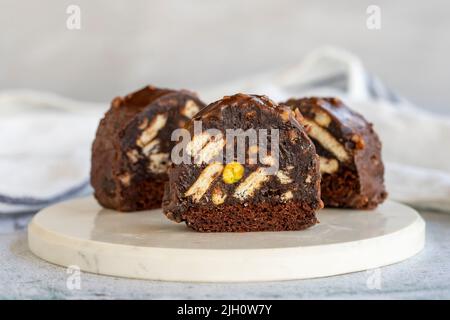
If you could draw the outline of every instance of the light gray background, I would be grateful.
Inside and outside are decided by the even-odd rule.
[[[258,72],[283,68],[296,63],[308,52],[317,47],[328,44],[340,46],[357,54],[362,58],[369,70],[377,74],[391,87],[419,105],[441,112],[450,112],[450,72],[447,59],[450,55],[450,2],[442,0],[412,1],[403,0],[389,1],[348,0],[344,1],[252,0],[212,1],[208,0],[140,1],[123,1],[0,0],[0,88],[30,88],[48,90],[82,100],[109,101],[114,96],[132,91],[148,83],[177,88],[181,87],[197,90],[206,86]],[[366,8],[370,3],[381,6],[382,28],[378,32],[366,29]],[[70,3],[81,6],[81,30],[70,31],[66,27],[66,8]]]

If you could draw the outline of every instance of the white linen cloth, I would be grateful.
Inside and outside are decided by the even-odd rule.
[[[383,143],[383,157],[386,167],[386,183],[390,198],[421,208],[450,211],[450,116],[437,115],[413,105],[384,86],[382,82],[365,70],[360,60],[348,52],[333,47],[325,47],[314,51],[298,65],[283,71],[258,75],[200,91],[201,98],[206,102],[211,102],[224,96],[238,92],[265,94],[275,101],[283,101],[289,98],[315,95],[324,96],[338,96],[352,108],[362,114],[373,123]],[[100,118],[109,107],[109,103],[91,103],[74,101],[53,94],[31,91],[18,90],[0,92],[0,213],[10,213],[36,210],[52,203],[92,192],[89,183],[90,154],[91,144]]]

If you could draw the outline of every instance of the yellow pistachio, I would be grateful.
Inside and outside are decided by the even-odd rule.
[[[237,182],[243,177],[244,173],[244,169],[243,165],[237,162],[233,162],[226,164],[226,165],[223,171],[223,181],[228,184],[232,184]]]

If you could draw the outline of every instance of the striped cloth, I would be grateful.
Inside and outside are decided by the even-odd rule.
[[[358,57],[339,49],[326,47],[314,51],[298,65],[279,72],[261,74],[211,88],[206,88],[198,92],[204,101],[213,101],[226,95],[238,92],[265,94],[277,101],[283,101],[291,97],[313,96],[337,96],[372,122],[383,143],[383,155],[386,165],[386,183],[391,198],[421,208],[432,209],[450,212],[450,130],[450,117],[431,113],[413,105],[383,84],[377,77],[367,72]],[[33,212],[53,203],[74,197],[90,194],[92,190],[89,185],[90,149],[98,122],[110,103],[88,103],[71,100],[52,94],[30,91],[17,90],[0,92],[0,201],[0,215],[22,212]]]
[[[20,212],[33,212],[53,203],[74,197],[89,194],[91,190],[88,180],[89,168],[90,146],[93,139],[98,121],[107,108],[108,104],[83,103],[46,93],[22,90],[0,92],[0,177],[0,214],[4,214]]]

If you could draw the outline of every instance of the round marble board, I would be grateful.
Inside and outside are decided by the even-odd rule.
[[[264,281],[298,279],[328,276],[370,269],[402,261],[416,254],[423,248],[425,240],[425,223],[416,211],[404,205],[389,200],[374,211],[366,211],[335,209],[324,209],[318,212],[319,224],[304,231],[236,233],[198,233],[187,228],[184,223],[178,224],[169,220],[158,210],[129,213],[121,213],[101,208],[92,196],[56,204],[41,211],[33,219],[28,228],[29,247],[34,254],[50,262],[64,266],[76,265],[84,271],[100,274],[154,280],[215,282],[220,281]]]

